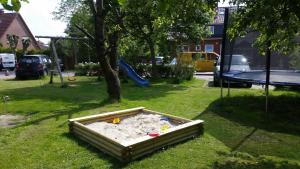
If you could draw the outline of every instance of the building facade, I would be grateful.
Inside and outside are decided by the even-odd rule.
[[[2,10],[0,8],[0,42],[1,46],[5,48],[9,48],[9,46],[7,42],[7,34],[13,34],[18,36],[19,38],[17,49],[22,49],[22,39],[26,38],[30,39],[31,43],[29,47],[28,46],[28,50],[39,49],[40,49],[39,45],[28,27],[22,17],[19,13],[6,13]]]

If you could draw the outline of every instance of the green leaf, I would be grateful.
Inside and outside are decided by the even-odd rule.
[[[122,6],[125,4],[126,0],[118,0],[118,3]]]
[[[19,10],[21,7],[21,2],[28,2],[28,0],[11,0],[11,4],[8,4],[8,0],[0,0],[0,4],[5,8],[3,9],[14,11],[19,11]]]

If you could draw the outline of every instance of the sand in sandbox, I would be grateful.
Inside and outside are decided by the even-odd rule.
[[[127,119],[121,119],[121,121],[119,124],[115,124],[106,122],[97,122],[85,125],[89,128],[113,140],[120,142],[129,141],[140,137],[145,136],[149,133],[164,133],[163,128],[167,127],[171,128],[177,125],[173,124],[167,120],[163,120],[163,116],[155,114],[138,114],[134,116],[126,118]]]

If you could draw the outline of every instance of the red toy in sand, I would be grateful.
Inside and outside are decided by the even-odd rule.
[[[151,132],[153,133],[148,133],[148,135],[152,137],[156,137],[160,136],[160,134],[155,132]]]

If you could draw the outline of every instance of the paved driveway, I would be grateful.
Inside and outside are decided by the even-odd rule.
[[[0,71],[0,79],[4,79],[5,80],[9,79],[13,79],[17,76],[15,76],[15,72],[13,71],[8,71],[8,73],[5,72],[7,71]],[[65,77],[70,76],[74,76],[75,73],[73,72],[62,72],[62,75]]]
[[[6,71],[0,71],[0,79],[14,79],[15,77],[15,72],[13,71],[8,71],[6,74]]]
[[[198,72],[194,74],[194,77],[197,79],[203,80],[207,81],[207,84],[204,85],[209,85],[209,86],[213,84],[213,73],[211,72],[205,72],[201,73],[203,72],[200,73]],[[263,86],[259,85],[252,85],[252,89],[259,89],[264,90]],[[270,86],[270,88],[269,86],[270,90],[274,90],[274,86]]]

